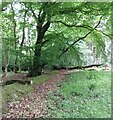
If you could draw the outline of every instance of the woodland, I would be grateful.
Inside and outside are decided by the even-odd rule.
[[[1,20],[0,24],[1,28],[1,38],[0,47],[2,48],[0,54],[1,70],[0,74],[1,78],[2,94],[2,110],[1,110],[3,118],[50,118],[111,118],[111,72],[113,56],[112,50],[113,38],[113,2],[41,2],[2,2],[1,7],[1,12],[0,16]]]

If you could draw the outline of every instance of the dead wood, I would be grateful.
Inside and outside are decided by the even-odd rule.
[[[94,65],[81,66],[69,67],[62,66],[62,67],[54,65],[53,68],[53,70],[59,70],[64,69],[69,70],[78,69],[82,69],[89,68],[102,66],[104,64],[92,64]]]
[[[6,80],[8,81],[3,81],[2,84],[2,86],[9,85],[14,83],[27,84],[32,84],[32,81],[30,80]]]

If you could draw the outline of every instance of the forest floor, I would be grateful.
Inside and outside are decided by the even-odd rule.
[[[48,115],[47,110],[48,112],[48,108],[47,107],[45,98],[46,98],[49,92],[50,91],[54,91],[52,92],[56,91],[57,88],[60,87],[60,82],[64,80],[65,80],[65,75],[68,74],[68,71],[64,70],[59,71],[57,74],[54,75],[46,81],[41,84],[37,85],[33,91],[34,92],[32,92],[27,95],[23,97],[18,101],[18,100],[16,101],[4,103],[3,108],[4,106],[7,112],[2,114],[2,117],[5,118],[31,118],[36,117],[34,118],[43,117],[47,117]],[[22,80],[27,79],[27,78],[26,74],[15,74],[15,75],[8,77],[7,77],[3,80],[9,80],[20,79]]]
[[[3,107],[4,111],[2,115],[3,118],[40,118],[38,117],[47,118],[52,118],[50,117],[57,118],[66,118],[71,117],[78,118],[83,117],[81,118],[96,117],[110,117],[110,72],[108,71],[81,71],[75,70],[73,71],[61,70],[59,71],[55,71],[54,73],[50,74],[49,73],[35,78],[30,78],[28,79],[33,79],[33,85],[23,85],[17,84],[7,85],[3,88],[3,98],[6,102],[3,103]],[[14,79],[18,78],[23,79],[27,79],[26,74],[16,74],[15,76],[11,77],[10,78],[10,79]],[[6,95],[5,97],[4,95],[5,93]],[[11,101],[9,100],[12,99]]]

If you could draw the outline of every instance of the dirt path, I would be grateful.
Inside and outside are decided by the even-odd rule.
[[[57,74],[53,75],[49,80],[40,85],[38,85],[34,91],[28,95],[24,97],[19,101],[13,102],[9,102],[7,106],[7,107],[9,110],[7,113],[2,115],[2,118],[35,118],[44,117],[44,118],[48,116],[48,107],[47,109],[46,99],[45,99],[47,96],[49,91],[56,91],[59,86],[60,88],[60,84],[64,79],[65,81],[65,74],[69,74],[68,73],[66,70],[62,70]]]

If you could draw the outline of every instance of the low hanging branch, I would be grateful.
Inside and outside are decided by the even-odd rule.
[[[95,27],[84,36],[80,38],[77,38],[79,39],[75,41],[68,47],[60,54],[58,58],[59,58],[65,53],[74,45],[79,41],[83,39],[84,39],[96,29],[99,25],[101,21],[102,17],[103,16],[101,16],[99,21]],[[75,27],[73,26],[77,27],[74,25],[67,25],[66,23],[66,26],[72,27],[70,26]],[[65,25],[64,22],[63,24]]]
[[[84,28],[89,30],[93,30],[93,29],[97,31],[110,38],[111,40],[112,36],[106,33],[105,33],[102,31],[95,28],[95,29],[92,27],[88,25],[83,25],[85,24],[81,25],[76,25],[76,23],[74,24],[68,24],[62,21],[52,21],[52,23],[61,23],[66,26],[69,27],[73,27]]]

